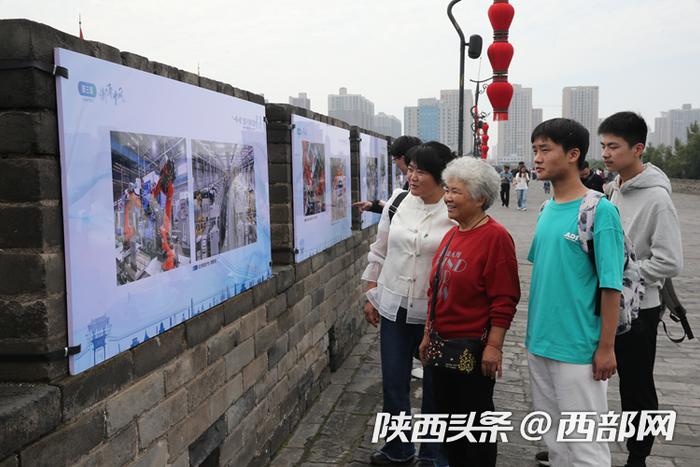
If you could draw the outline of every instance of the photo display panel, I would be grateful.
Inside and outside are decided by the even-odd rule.
[[[295,260],[299,262],[322,251],[351,236],[352,232],[351,214],[350,137],[349,130],[344,129],[296,115],[292,115],[292,162]]]
[[[386,139],[378,138],[360,132],[360,199],[368,201],[379,200],[385,201],[389,198],[388,193],[389,168],[387,166],[388,148]],[[361,228],[363,229],[379,222],[381,214],[364,211],[361,216]]]
[[[179,324],[271,277],[271,257],[267,150],[264,106],[63,49],[55,49],[55,64],[68,68],[70,79],[57,78],[58,114],[65,243],[69,346],[80,346],[81,352],[69,358],[70,374],[77,374]]]

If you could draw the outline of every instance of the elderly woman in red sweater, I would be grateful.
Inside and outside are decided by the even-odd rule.
[[[433,366],[433,385],[438,413],[461,414],[475,413],[474,426],[480,426],[481,412],[494,410],[493,391],[496,377],[502,374],[503,342],[520,298],[520,290],[514,242],[506,229],[485,213],[499,195],[500,181],[498,173],[488,164],[476,158],[462,157],[451,162],[444,171],[445,191],[444,201],[447,205],[449,217],[459,224],[447,232],[433,260],[430,292],[431,304],[426,325],[426,332],[419,349],[421,357],[425,364]],[[497,450],[495,442],[478,442],[480,433],[475,433],[476,443],[464,437],[446,444],[450,466],[495,466]],[[459,360],[467,365],[446,365],[429,353],[436,348],[431,344],[429,334],[432,329],[434,341],[470,338],[475,345],[476,351]]]

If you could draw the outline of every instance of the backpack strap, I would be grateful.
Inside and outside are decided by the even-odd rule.
[[[593,190],[588,190],[581,203],[578,215],[578,228],[579,242],[583,251],[589,255],[593,263],[595,269],[595,259],[593,255],[594,246],[593,240],[595,213],[599,202],[605,196],[601,193]]]
[[[687,319],[687,313],[685,308],[680,302],[675,292],[671,278],[665,278],[664,285],[661,290],[661,297],[662,307],[668,308],[671,311],[669,315],[672,321],[681,323],[684,333],[680,338],[673,338],[669,333],[666,327],[666,323],[661,319],[662,325],[666,334],[673,343],[681,343],[687,336],[688,340],[694,339],[694,335]]]
[[[596,209],[600,200],[604,196],[602,193],[592,190],[588,190],[580,204],[577,223],[580,248],[586,253],[590,260],[594,271],[597,275],[594,246],[594,225]],[[601,311],[601,294],[599,286],[595,298],[595,315],[600,317]]]
[[[393,217],[397,211],[399,206],[408,194],[410,192],[406,191],[402,191],[402,192],[398,194],[392,203],[389,207],[388,212],[390,224],[392,222],[393,218]]]

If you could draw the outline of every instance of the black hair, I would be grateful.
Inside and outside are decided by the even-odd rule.
[[[391,157],[396,158],[403,156],[406,164],[410,163],[410,159],[407,156],[409,150],[415,146],[419,145],[423,142],[417,137],[404,135],[397,138],[391,145],[389,149],[389,153]]]
[[[588,161],[584,161],[583,166],[580,168],[583,169],[589,168],[589,164]]]
[[[640,144],[646,145],[647,132],[648,130],[645,120],[638,114],[628,111],[624,111],[613,114],[602,121],[598,129],[598,135],[609,134],[623,138],[628,143],[630,147]]]
[[[412,147],[408,152],[407,157],[410,161],[415,163],[416,167],[429,173],[439,185],[442,182],[441,174],[451,160],[456,159],[449,147],[436,141],[431,141]]]
[[[579,148],[580,154],[577,162],[579,169],[582,169],[589,146],[589,140],[590,134],[588,130],[578,122],[567,118],[554,118],[545,121],[537,125],[533,131],[531,137],[531,144],[538,138],[549,139],[557,145],[561,145],[565,153],[575,148]]]

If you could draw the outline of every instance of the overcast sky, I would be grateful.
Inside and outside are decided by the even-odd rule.
[[[97,41],[196,73],[199,63],[202,75],[262,94],[271,102],[287,102],[288,96],[307,91],[315,111],[327,113],[327,96],[345,85],[350,93],[361,93],[375,103],[375,112],[391,113],[403,120],[403,106],[414,105],[419,97],[438,97],[440,89],[458,88],[458,37],[446,15],[447,0],[201,0],[197,2],[177,0],[0,0],[1,18],[27,18],[78,35],[78,13],[82,14],[84,38]],[[651,125],[660,112],[687,103],[700,107],[700,0],[511,0],[516,12],[509,38],[516,51],[510,70],[510,82],[533,88],[533,107],[543,107],[545,118],[560,116],[563,86],[592,85],[600,86],[600,118],[624,108],[641,112]],[[453,10],[466,35],[479,34],[485,39],[481,78],[489,76],[491,69],[485,51],[493,36],[486,12],[492,1],[463,0]],[[480,60],[467,61],[466,78],[476,78]]]

